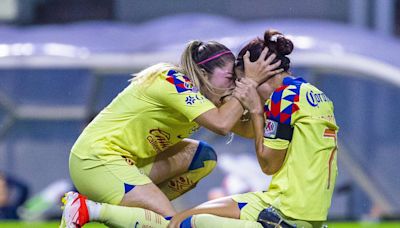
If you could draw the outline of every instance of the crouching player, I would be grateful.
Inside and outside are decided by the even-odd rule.
[[[264,39],[256,38],[243,48],[239,54],[236,64],[236,73],[240,79],[244,71],[243,56],[249,56],[252,61],[258,58],[264,47],[268,47],[269,51],[268,55],[276,55],[281,64],[279,68],[283,68],[284,72],[276,74],[257,88],[257,84],[243,76],[233,93],[250,112],[255,136],[255,145],[257,158],[262,171],[269,175],[273,175],[269,190],[261,192],[253,192],[231,196],[207,202],[190,210],[182,212],[173,217],[168,227],[194,227],[198,228],[207,227],[296,227],[313,228],[322,226],[327,217],[337,174],[336,144],[338,127],[335,122],[332,101],[321,91],[301,78],[292,77],[289,71],[290,61],[286,56],[293,51],[293,43],[279,32],[269,30],[264,33]]]

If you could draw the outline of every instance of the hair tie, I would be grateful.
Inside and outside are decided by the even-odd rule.
[[[274,34],[274,35],[270,37],[270,41],[273,42],[277,42],[278,38],[283,37],[285,37],[281,34]]]

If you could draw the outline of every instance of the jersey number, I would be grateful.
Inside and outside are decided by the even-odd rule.
[[[337,139],[336,132],[334,130],[330,129],[325,129],[324,136],[325,137],[333,138],[335,143],[335,146],[330,153],[328,168],[328,180],[327,189],[331,188],[330,187],[332,171],[332,164],[334,159],[335,153],[337,149]]]

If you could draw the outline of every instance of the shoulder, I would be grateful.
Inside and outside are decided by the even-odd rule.
[[[166,81],[170,85],[174,87],[175,87],[176,91],[179,93],[190,91],[193,92],[193,90],[196,90],[193,85],[192,81],[187,76],[182,73],[177,71],[178,70],[171,69],[162,73],[162,79]]]
[[[282,100],[286,100],[292,102],[298,102],[302,86],[308,83],[304,79],[300,78],[286,77],[283,81],[283,84],[272,93],[271,97],[271,101],[274,103],[278,103]]]
[[[313,107],[318,107],[323,104],[328,104],[333,105],[332,101],[331,101],[325,93],[314,86],[310,84],[309,83],[306,87],[305,85],[303,89],[302,87],[302,93],[301,100],[305,105]]]
[[[283,84],[272,93],[269,104],[265,107],[267,118],[277,121],[281,123],[290,124],[292,115],[300,109],[298,103],[300,99],[300,92],[302,91],[301,87],[307,83],[304,79],[300,78],[287,77],[283,80]]]

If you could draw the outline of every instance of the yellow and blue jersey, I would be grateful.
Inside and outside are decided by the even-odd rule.
[[[285,160],[281,168],[273,177],[268,190],[263,195],[263,200],[277,208],[287,216],[292,218],[311,221],[322,221],[326,219],[330,205],[337,174],[336,144],[338,127],[334,117],[334,109],[332,101],[321,91],[301,78],[286,77],[283,81],[283,85],[275,90],[265,105],[265,115],[267,119],[273,120],[279,123],[291,125],[294,129],[291,141],[276,139],[264,138],[264,145],[273,149],[287,149]]]
[[[130,157],[135,160],[153,157],[167,148],[186,138],[200,127],[193,120],[203,113],[215,107],[214,104],[204,97],[186,76],[174,70],[168,70],[160,73],[149,83],[139,83],[134,81],[119,94],[84,130],[73,147],[71,152],[83,159],[102,159],[106,160],[112,157],[108,155],[118,155]]]

